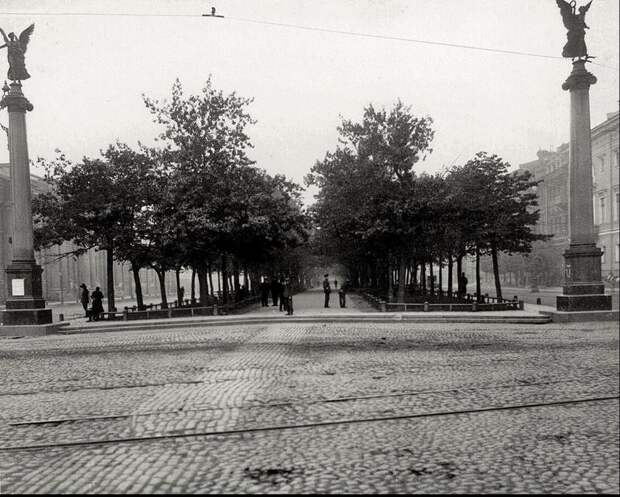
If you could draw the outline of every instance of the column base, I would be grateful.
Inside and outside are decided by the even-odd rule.
[[[581,322],[593,322],[620,321],[620,314],[618,310],[604,310],[602,311],[586,311],[566,312],[556,311],[558,312],[540,311],[541,314],[551,317],[552,321],[558,323]]]
[[[2,326],[37,325],[52,324],[52,309],[8,309],[2,312],[1,316]]]
[[[568,312],[583,311],[608,311],[612,309],[612,299],[611,295],[596,294],[590,295],[585,295],[564,295],[556,297],[556,307],[558,311]]]
[[[37,325],[0,326],[0,336],[11,337],[42,336],[53,334],[58,334],[61,330],[63,328],[71,324],[67,322],[60,323]]]

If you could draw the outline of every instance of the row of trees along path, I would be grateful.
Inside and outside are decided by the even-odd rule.
[[[527,171],[509,172],[509,164],[496,155],[480,152],[467,162],[436,174],[416,174],[414,167],[432,152],[431,145],[434,135],[432,118],[412,115],[411,108],[398,101],[390,111],[367,106],[360,123],[344,120],[339,127],[340,145],[315,164],[305,182],[318,187],[319,191],[312,213],[315,225],[314,241],[324,253],[332,253],[346,269],[353,286],[383,290],[392,298],[392,284],[397,281],[397,300],[403,303],[407,286],[434,293],[435,288],[426,289],[427,268],[434,286],[433,267],[448,268],[448,294],[452,293],[453,267],[461,275],[463,257],[468,254],[476,256],[476,292],[480,299],[480,255],[491,254],[497,297],[502,298],[498,264],[498,253],[528,253],[535,241],[549,238],[532,232],[539,215],[535,191],[536,182]]]
[[[54,245],[69,239],[76,248],[63,256],[77,256],[92,248],[107,251],[107,293],[109,310],[114,310],[113,260],[129,262],[134,277],[138,307],[143,307],[139,270],[146,267],[153,268],[159,277],[163,307],[167,307],[165,274],[173,269],[178,277],[181,268],[191,268],[199,281],[201,304],[209,303],[209,289],[214,290],[211,271],[219,270],[222,276],[224,304],[233,291],[237,296],[242,285],[247,289],[258,286],[260,274],[287,274],[292,280],[299,279],[300,257],[294,248],[304,244],[310,223],[302,208],[300,198],[301,188],[281,175],[270,175],[255,166],[246,153],[252,145],[245,129],[254,122],[246,109],[251,100],[215,90],[210,79],[198,95],[186,95],[178,79],[173,86],[171,100],[162,102],[144,96],[145,106],[164,131],[157,139],[161,146],[149,147],[139,144],[137,150],[118,142],[109,146],[99,158],[85,158],[75,164],[61,154],[54,160],[39,159],[51,189],[33,200],[36,248]],[[229,288],[229,276],[232,272],[233,289]]]
[[[413,115],[410,108],[399,101],[389,111],[368,106],[360,123],[344,119],[339,127],[340,145],[313,166],[305,181],[319,189],[309,217],[300,206],[301,187],[281,175],[269,175],[250,161],[246,151],[252,147],[245,128],[254,123],[246,109],[251,100],[216,90],[209,79],[199,95],[186,95],[179,80],[173,85],[171,100],[162,102],[144,96],[145,105],[164,132],[157,138],[161,146],[132,148],[120,142],[108,146],[101,157],[72,163],[62,153],[54,160],[39,159],[52,190],[34,198],[36,248],[72,241],[76,248],[67,255],[75,256],[93,248],[107,251],[108,309],[114,310],[113,259],[129,262],[134,276],[138,307],[143,307],[139,269],[153,267],[160,281],[163,308],[167,306],[165,275],[175,270],[178,290],[179,271],[190,267],[199,282],[200,302],[209,304],[214,290],[211,272],[220,271],[224,303],[241,289],[257,288],[261,274],[288,276],[298,288],[305,279],[303,273],[310,261],[335,262],[345,267],[351,285],[379,290],[392,296],[395,281],[398,301],[404,301],[406,288],[417,288],[434,293],[433,267],[441,268],[448,266],[448,294],[452,294],[453,270],[461,274],[463,256],[476,256],[476,293],[480,296],[480,255],[491,255],[497,296],[502,299],[498,254],[530,253],[533,242],[549,238],[531,231],[539,217],[533,180],[529,172],[509,172],[509,164],[496,155],[479,152],[471,160],[436,174],[417,174],[413,169],[432,152],[433,119]],[[304,250],[313,224],[310,247],[313,255]],[[426,270],[430,273],[431,289],[426,288]]]

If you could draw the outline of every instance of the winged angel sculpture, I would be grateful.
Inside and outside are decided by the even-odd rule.
[[[578,14],[576,11],[576,0],[569,2],[563,0],[555,0],[560,9],[564,25],[568,29],[567,36],[567,42],[564,47],[562,52],[562,56],[568,58],[585,58],[586,60],[594,57],[588,56],[586,45],[584,40],[585,34],[585,29],[589,29],[585,22],[585,16],[590,7],[592,0],[587,4],[578,8]]]
[[[0,49],[7,47],[7,51],[9,66],[8,74],[7,75],[9,80],[16,81],[24,80],[30,78],[25,66],[25,55],[30,38],[34,28],[34,24],[32,24],[19,35],[19,38],[12,32],[7,35],[0,27],[0,32],[6,43],[0,47]]]

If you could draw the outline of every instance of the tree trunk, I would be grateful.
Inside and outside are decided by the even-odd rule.
[[[108,312],[115,312],[116,310],[115,306],[114,289],[114,277],[113,254],[113,241],[109,238],[108,245],[106,250],[107,280],[107,292]]]
[[[154,268],[156,272],[159,282],[161,298],[161,309],[167,309],[168,307],[166,290],[165,281],[165,271],[161,270],[157,268]]]
[[[207,267],[207,271],[209,284],[210,289],[210,293],[213,297],[215,294],[215,293],[212,276],[212,269],[210,263]],[[219,281],[218,284],[219,286]]]
[[[418,270],[416,260],[415,262],[415,258],[412,263],[412,283],[414,291],[417,292],[418,280]]]
[[[390,262],[388,259],[387,268],[387,274],[388,282],[387,280],[388,290],[388,302],[392,302],[393,300],[393,295],[392,274],[391,264],[390,266]]]
[[[443,274],[443,263],[442,259],[439,259],[438,266],[438,293],[441,297],[442,294],[443,278],[442,272]]]
[[[420,281],[422,292],[425,296],[427,291],[426,278],[426,263],[422,261],[421,266],[420,273],[420,277],[421,283]]]
[[[463,256],[461,253],[457,258],[456,260],[457,264],[457,295],[460,297],[464,297],[466,294],[466,288],[464,291],[461,287],[461,275],[463,271],[462,270],[462,262]]]
[[[431,261],[429,265],[430,286],[430,294],[433,295],[435,294],[434,273],[433,268],[433,262]]]
[[[232,280],[234,291],[235,297],[235,301],[239,300],[240,294],[240,278],[238,262],[235,256],[232,260],[233,269]]]
[[[180,278],[180,268],[176,268],[175,271],[176,290],[177,296],[177,302],[179,307],[183,305],[183,301],[184,297],[181,293]]]
[[[196,295],[195,290],[196,270],[195,268],[192,268],[191,287],[191,300],[192,304],[195,303],[195,297]]]
[[[208,299],[209,295],[207,281],[207,275],[204,267],[200,267],[197,271],[199,286],[199,294],[200,306],[204,307],[208,305]]]
[[[227,266],[227,261],[226,254],[222,254],[221,259],[221,265],[223,289],[222,290],[223,294],[222,295],[223,303],[226,304],[228,303],[229,284]]]
[[[495,281],[496,292],[496,296],[499,302],[501,301],[502,297],[500,278],[499,271],[498,260],[498,256],[496,247],[493,244],[492,249],[492,254],[491,252],[492,257],[493,269]]]
[[[141,282],[139,272],[140,268],[136,264],[132,263],[131,268],[133,274],[135,289],[136,298],[138,310],[144,310],[144,305],[143,296]]]
[[[481,291],[480,270],[480,253],[479,248],[480,247],[476,246],[476,288],[477,302],[481,302]]]
[[[448,259],[448,289],[447,289],[449,298],[450,297],[452,297],[453,289],[453,259],[451,255],[450,255]]]
[[[398,285],[398,294],[397,301],[402,303],[405,302],[406,277],[406,259],[405,252],[403,249],[400,254],[399,266]]]

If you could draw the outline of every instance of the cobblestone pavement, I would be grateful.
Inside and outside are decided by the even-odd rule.
[[[575,492],[618,493],[618,323],[584,323],[544,326],[460,324],[292,324],[232,326],[0,340],[0,491],[8,493],[252,493],[329,492],[334,493]]]

